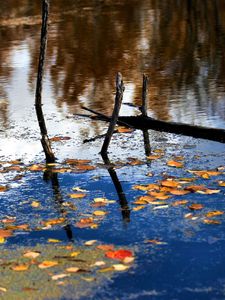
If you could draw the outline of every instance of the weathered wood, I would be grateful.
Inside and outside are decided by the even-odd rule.
[[[148,77],[144,74],[143,73],[143,78],[142,93],[142,103],[141,110],[142,116],[147,116],[147,91],[148,81]]]
[[[44,68],[45,57],[47,41],[48,18],[49,12],[49,1],[47,0],[42,0],[42,26],[41,31],[40,50],[38,67],[37,80],[36,86],[35,101],[35,105],[36,113],[42,138],[41,139],[42,146],[46,157],[46,161],[49,162],[53,162],[55,161],[55,157],[53,151],[52,151],[50,142],[48,137],[46,124],[45,123],[44,115],[42,109],[42,83]]]
[[[121,106],[123,97],[124,87],[121,73],[118,73],[116,77],[116,94],[114,108],[112,116],[110,122],[108,130],[106,134],[104,142],[101,150],[101,154],[107,153],[108,148],[115,128],[115,126],[118,120],[119,113]]]
[[[162,131],[189,136],[197,138],[205,139],[225,143],[225,129],[220,129],[204,127],[179,123],[171,122],[167,122],[154,119],[150,117],[136,116],[122,116],[118,118],[118,122],[125,122],[129,127],[144,130],[150,129],[158,131]],[[100,120],[109,121],[110,118],[102,118],[95,115],[95,120]]]
[[[149,117],[137,116],[123,116],[118,118],[120,119],[118,120],[123,121],[137,129],[152,129],[158,131],[162,131],[189,136],[196,138],[206,139],[223,143],[225,143],[225,130],[223,129],[210,128],[180,123],[160,121]]]

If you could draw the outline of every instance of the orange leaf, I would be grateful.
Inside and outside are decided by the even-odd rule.
[[[174,189],[170,190],[170,193],[174,195],[184,195],[190,193],[190,191],[186,190],[185,190]]]
[[[114,245],[98,245],[97,248],[104,251],[110,251],[114,249]]]
[[[191,204],[189,207],[189,209],[194,210],[200,210],[204,207],[203,206],[202,204]]]
[[[143,195],[145,196],[139,196],[137,199],[135,203],[135,204],[139,204],[137,203],[136,202],[140,201],[145,203],[147,203],[145,204],[150,203],[155,200],[155,198],[147,195]]]
[[[57,265],[58,265],[58,262],[54,261],[44,261],[37,266],[41,269],[49,268]]]
[[[46,226],[50,225],[54,225],[63,223],[65,220],[65,218],[60,218],[56,219],[50,219],[48,220],[43,222]]]
[[[76,199],[84,198],[87,194],[83,193],[75,193],[67,195],[71,198]]]
[[[202,221],[206,224],[219,225],[221,224],[221,222],[217,220],[205,219]]]
[[[94,166],[88,165],[77,165],[76,168],[77,170],[84,171],[94,170],[96,168]]]
[[[133,207],[133,211],[137,211],[141,210],[145,208],[146,207],[142,205],[141,207],[141,205],[139,206]]]
[[[183,163],[177,161],[171,160],[167,162],[167,165],[171,167],[183,168],[182,167],[184,166]]]
[[[1,229],[0,229],[0,238],[5,238],[10,237],[14,234],[13,233],[11,230]]]
[[[49,139],[51,142],[55,142],[60,141],[70,140],[71,138],[67,136],[56,136],[54,137],[53,137]]]
[[[0,186],[0,192],[4,192],[8,189],[7,186]]]
[[[133,255],[133,253],[132,252],[128,250],[120,249],[121,250],[110,251],[106,252],[105,255],[108,259],[109,258],[116,260],[122,260],[126,258],[127,257],[132,257]]]
[[[68,159],[64,161],[66,162],[64,163],[72,165],[77,165],[81,164],[81,165],[90,163],[92,161],[90,160],[86,160],[72,159]]]
[[[122,127],[118,127],[117,129],[118,133],[131,133],[135,130],[134,129],[125,127],[120,126]]]
[[[225,181],[220,181],[218,182],[219,186],[225,187]]]
[[[210,218],[216,216],[222,215],[225,213],[222,211],[211,211],[207,213],[204,215],[208,218]]]
[[[170,198],[171,198],[171,196],[164,194],[166,193],[160,192],[155,192],[151,191],[147,193],[159,200],[166,200]]]
[[[162,157],[162,155],[152,155],[145,157],[150,160],[154,160],[158,159]]]
[[[179,200],[174,202],[173,201],[172,206],[176,206],[183,205],[187,204],[189,202],[186,200]]]
[[[20,264],[22,265],[16,265],[11,267],[12,270],[17,271],[25,271],[29,269],[29,265],[25,264]]]
[[[177,182],[173,180],[163,180],[165,181],[161,181],[161,185],[165,187],[171,187],[176,188],[180,186],[181,185]]]
[[[187,186],[185,189],[190,191],[193,192],[201,191],[206,190],[206,187],[203,185],[189,185],[191,186]]]

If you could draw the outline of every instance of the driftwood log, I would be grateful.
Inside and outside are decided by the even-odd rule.
[[[177,134],[194,137],[194,138],[198,138],[225,143],[225,129],[220,129],[204,127],[173,122],[168,122],[157,120],[153,118],[145,116],[139,115],[141,116],[122,116],[118,118],[118,124],[124,123],[128,126],[134,128],[142,130],[146,130],[150,129],[158,131],[162,131]],[[93,119],[105,121],[110,122],[110,117],[107,116],[101,113],[101,117],[97,111],[95,116],[88,116]],[[82,108],[88,111],[90,110],[85,107]],[[95,114],[94,110],[91,112]]]

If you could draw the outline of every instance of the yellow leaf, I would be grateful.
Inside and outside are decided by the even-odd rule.
[[[183,168],[182,167],[184,166],[183,163],[182,163],[178,161],[171,160],[167,162],[167,165],[171,167]]]
[[[48,241],[50,243],[60,243],[61,241],[57,239],[53,239],[49,238]]]
[[[6,240],[5,239],[4,237],[0,237],[0,244],[4,244]]]
[[[2,292],[6,292],[8,290],[6,288],[2,287],[0,287],[0,291]]]
[[[17,271],[24,271],[28,270],[29,266],[30,265],[24,264],[20,264],[22,265],[16,265],[11,267],[12,270]]]
[[[37,266],[41,269],[49,268],[57,265],[58,265],[58,262],[54,261],[44,261]]]
[[[72,257],[76,257],[81,253],[78,251],[74,252],[73,252],[69,255]]]
[[[34,251],[30,251],[25,253],[24,254],[23,256],[27,258],[33,259],[37,258],[40,254],[40,252]]]
[[[129,266],[122,264],[114,264],[113,266],[114,270],[119,271],[124,271],[130,268],[129,267]]]
[[[37,208],[40,206],[40,203],[36,201],[33,201],[31,204],[32,207]]]
[[[98,211],[94,211],[93,214],[95,216],[104,216],[108,213],[104,211],[96,210]]]
[[[50,219],[46,221],[43,222],[46,226],[51,225],[55,225],[63,223],[65,220],[65,218],[60,218],[56,219]]]
[[[87,192],[87,191],[78,187],[74,187],[73,189],[72,187],[72,190],[83,193]]]
[[[83,198],[87,195],[84,193],[73,193],[75,194],[70,194],[68,195],[70,198],[77,199]]]
[[[137,211],[141,210],[145,208],[145,206],[137,206],[133,208],[133,211]]]
[[[131,257],[126,257],[121,261],[125,264],[129,264],[133,262],[135,258],[133,256]]]
[[[219,186],[225,187],[225,181],[220,181],[218,182]]]
[[[98,272],[103,273],[107,272],[111,272],[115,270],[113,267],[107,267],[109,268],[105,268],[98,270]]]
[[[210,218],[216,216],[222,215],[225,213],[222,211],[211,211],[207,213],[204,215],[208,218]]]

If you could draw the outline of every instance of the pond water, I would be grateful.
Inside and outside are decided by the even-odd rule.
[[[148,115],[161,120],[179,122],[217,128],[225,128],[225,59],[224,55],[225,35],[225,4],[223,0],[195,1],[111,0],[94,1],[52,0],[50,6],[50,19],[43,91],[44,110],[49,136],[69,136],[71,140],[52,143],[59,164],[68,158],[91,159],[95,169],[86,173],[63,171],[49,175],[43,169],[38,172],[30,172],[29,165],[44,163],[44,157],[39,139],[40,135],[35,113],[34,102],[40,35],[40,1],[18,0],[1,0],[0,8],[0,186],[8,186],[8,190],[0,193],[1,205],[0,220],[16,217],[16,225],[29,224],[29,230],[18,230],[1,245],[1,251],[18,247],[33,247],[37,244],[49,244],[48,239],[59,239],[64,246],[68,244],[81,245],[88,240],[96,240],[100,243],[128,248],[135,254],[135,261],[126,272],[115,274],[99,285],[95,284],[87,289],[88,295],[76,295],[74,290],[63,290],[60,299],[191,299],[225,299],[224,251],[225,247],[224,196],[224,144],[200,140],[148,130],[153,155],[160,155],[158,159],[146,159],[142,131],[115,135],[110,148],[109,156],[116,168],[105,165],[99,154],[102,139],[83,145],[83,140],[105,132],[107,124],[75,116],[84,112],[82,105],[110,115],[113,109],[115,90],[115,75],[119,70],[123,75],[125,85],[124,102],[141,105],[142,73],[148,74],[150,79],[148,98]],[[195,177],[194,185],[202,185],[217,192],[211,194],[200,187],[200,192],[183,195],[173,195],[167,200],[158,200],[158,204],[138,205],[134,203],[138,196],[145,195],[145,191],[136,190],[133,186],[153,183],[159,185],[167,178],[178,180]],[[99,209],[109,213],[103,218],[98,219],[98,228],[78,228],[77,223],[81,218],[93,216],[93,211]],[[117,201],[101,208],[93,208],[93,200],[100,197]],[[87,191],[84,199],[72,199],[68,196],[76,186]],[[64,223],[44,229],[43,221],[65,217]],[[140,112],[134,107],[122,105],[121,115],[136,115]],[[213,177],[205,171],[200,176],[187,171],[194,169],[203,170],[217,170]],[[169,160],[181,161],[183,166],[175,169],[167,164]],[[0,290],[1,296],[6,299],[13,299],[13,294]],[[207,218],[207,212],[221,212],[216,216]],[[25,164],[19,169],[20,164],[11,161],[19,158]],[[190,208],[192,204],[202,204],[198,209]],[[31,293],[27,297],[34,299],[38,296]],[[185,187],[193,183],[187,181],[181,185]],[[183,204],[173,204],[181,200],[188,200]],[[17,169],[6,169],[15,164]],[[1,221],[0,228],[5,228],[5,224]],[[58,298],[50,294],[51,299]],[[146,176],[150,171],[153,176]]]

